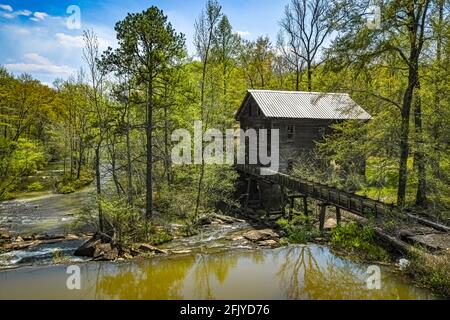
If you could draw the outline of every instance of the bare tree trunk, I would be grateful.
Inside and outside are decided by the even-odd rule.
[[[100,145],[96,145],[98,146],[95,149],[95,168],[96,184],[96,188],[98,207],[99,227],[100,232],[104,232],[103,219],[103,215],[101,203],[100,199],[101,195],[101,187],[100,166]]]
[[[147,103],[147,116],[146,131],[147,149],[146,153],[147,161],[146,184],[146,215],[149,220],[152,216],[153,212],[153,193],[152,195],[153,187],[152,174],[153,164],[152,149],[153,145],[152,142],[153,126],[152,122],[153,118],[153,85],[151,79],[148,84]]]
[[[311,92],[312,92],[312,66],[311,61],[308,61],[307,64],[307,77],[308,91]]]
[[[165,103],[164,110],[164,143],[165,163],[165,168],[166,178],[169,186],[172,182],[171,161],[169,151],[169,131],[167,106]]]
[[[424,140],[423,136],[422,119],[422,110],[421,101],[420,86],[420,82],[418,79],[416,86],[416,91],[414,105],[414,114],[415,132],[417,140],[417,149],[414,155],[414,163],[417,167],[418,173],[418,185],[416,197],[416,205],[422,206],[426,203],[427,199],[427,193],[426,189],[427,187],[426,164],[426,158],[423,149]]]
[[[407,12],[409,24],[410,53],[408,59],[408,86],[405,92],[404,96],[401,116],[402,116],[400,139],[400,153],[399,176],[397,199],[397,206],[404,207],[406,203],[406,193],[408,172],[407,171],[407,165],[409,154],[409,125],[411,109],[414,93],[419,81],[419,59],[424,44],[425,22],[430,1],[426,0],[425,3],[417,3],[411,2],[408,6]]]
[[[416,72],[412,67],[410,67],[409,84],[404,96],[401,118],[400,143],[400,152],[399,175],[399,179],[397,197],[397,204],[400,208],[405,206],[406,196],[407,179],[408,175],[407,168],[407,164],[409,156],[410,149],[409,144],[409,133],[410,129],[409,124],[410,118],[410,114],[415,83],[417,81]]]
[[[80,178],[81,170],[83,159],[83,149],[82,142],[80,142],[79,149],[79,154],[77,168],[77,174],[76,176],[78,180]]]
[[[202,153],[202,160],[200,170],[200,175],[197,190],[197,194],[195,211],[195,215],[199,214],[198,213],[200,203],[200,199],[202,190],[204,176],[205,166],[205,162]],[[204,120],[204,107],[205,85],[206,77],[207,59],[207,55],[203,64],[202,78],[201,91],[201,116],[203,122]],[[203,147],[202,145],[202,149],[203,151]]]
[[[131,153],[130,132],[130,121],[129,114],[130,110],[128,108],[127,113],[127,123],[126,138],[127,170],[127,191],[128,203],[131,207],[133,204],[133,194],[132,173],[132,166]]]

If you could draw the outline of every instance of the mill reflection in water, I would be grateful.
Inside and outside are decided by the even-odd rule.
[[[430,299],[431,295],[404,282],[399,276],[386,269],[382,271],[382,290],[368,290],[366,285],[367,267],[335,256],[327,248],[314,245],[306,246],[291,246],[273,250],[248,250],[208,254],[189,255],[119,263],[88,263],[81,265],[82,289],[70,291],[66,289],[66,266],[55,266],[36,268],[25,268],[0,272],[0,298],[56,299]]]

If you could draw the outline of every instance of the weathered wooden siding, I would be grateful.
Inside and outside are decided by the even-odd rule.
[[[312,119],[267,119],[262,113],[253,98],[250,96],[240,116],[240,120],[241,128],[245,130],[250,129],[279,129],[280,137],[280,171],[285,171],[289,168],[289,163],[295,160],[303,152],[311,150],[315,148],[317,142],[322,141],[324,135],[332,132],[331,126],[336,120]],[[294,139],[289,142],[288,135],[288,126],[294,126]],[[254,146],[247,146],[247,148],[252,148],[253,153],[256,150]]]

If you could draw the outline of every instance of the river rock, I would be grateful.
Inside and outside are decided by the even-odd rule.
[[[333,218],[329,218],[331,219],[327,219],[324,225],[324,229],[327,230],[331,230],[336,228],[337,226],[337,220]]]
[[[226,224],[232,224],[236,222],[237,222],[235,218],[228,216],[217,214],[215,214],[213,215],[215,219],[221,221]]]
[[[167,251],[163,250],[149,244],[141,243],[143,244],[139,244],[136,246],[137,250],[138,251],[144,253],[149,253],[153,252],[154,253],[167,254]]]
[[[36,234],[38,235],[33,235],[33,239],[36,240],[49,240],[50,238],[51,237],[47,234]]]
[[[6,240],[10,240],[11,239],[11,235],[9,231],[5,229],[0,229],[0,239]]]
[[[96,250],[96,247],[101,244],[101,240],[94,237],[93,237],[82,244],[74,253],[75,256],[90,257],[94,257],[94,254]]]
[[[119,256],[119,251],[116,247],[112,247],[110,243],[104,243],[106,244],[101,244],[97,245],[94,254],[94,259],[100,261],[111,261],[116,260]]]
[[[212,221],[210,217],[208,216],[201,216],[200,218],[199,216],[197,223],[200,225],[207,225],[211,224]]]
[[[76,240],[80,238],[76,235],[72,234],[68,234],[66,237],[67,240]]]
[[[266,247],[276,247],[278,246],[278,242],[274,240],[266,240],[258,242],[259,245]]]
[[[279,235],[272,230],[270,229],[265,229],[263,230],[252,230],[247,232],[242,236],[247,239],[254,242],[258,242],[268,240],[277,240],[279,239]]]
[[[93,257],[95,258],[99,258],[112,250],[112,247],[110,243],[100,243],[96,244]]]

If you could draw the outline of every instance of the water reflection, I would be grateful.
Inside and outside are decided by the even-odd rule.
[[[76,293],[65,290],[65,268],[61,267],[35,268],[32,273],[21,270],[0,272],[0,298],[49,298],[70,299],[74,298],[91,299],[426,299],[432,297],[428,293],[409,285],[396,275],[387,270],[383,270],[382,289],[373,291],[366,289],[366,266],[356,264],[333,255],[327,248],[313,245],[307,246],[292,246],[275,250],[237,251],[213,254],[200,254],[121,263],[87,263],[82,268],[82,290]],[[36,289],[45,285],[49,289],[44,292]]]
[[[145,299],[160,299],[164,300],[171,299],[182,299],[181,291],[187,274],[195,262],[195,257],[188,256],[177,259],[175,264],[171,259],[167,259],[147,261],[141,261],[137,263],[131,263],[118,265],[105,274],[105,272],[98,272],[96,299]]]

